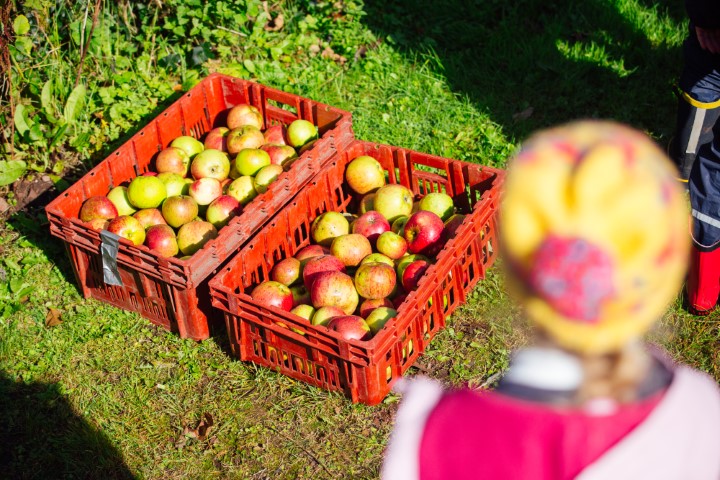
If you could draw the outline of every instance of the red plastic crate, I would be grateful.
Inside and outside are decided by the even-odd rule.
[[[210,336],[209,318],[212,312],[208,286],[209,277],[237,251],[247,239],[294,196],[335,152],[338,146],[348,144],[352,140],[351,113],[249,81],[213,73],[184,95],[76,183],[51,202],[46,208],[51,233],[64,241],[71,259],[77,280],[86,298],[91,297],[140,314],[157,324],[186,338],[201,340]],[[100,254],[100,232],[89,228],[77,218],[82,202],[92,195],[104,195],[114,186],[122,184],[147,171],[156,154],[181,134],[199,138],[213,127],[224,124],[224,117],[229,108],[240,103],[248,103],[259,108],[264,115],[265,127],[278,123],[287,124],[298,118],[309,120],[319,128],[320,138],[311,149],[305,152],[262,194],[246,205],[242,213],[219,231],[219,236],[187,260],[161,258],[145,246],[136,246],[125,240],[121,240],[117,261],[123,286],[105,285]]]
[[[496,214],[500,185],[504,176],[502,170],[451,160],[390,146],[354,141],[343,151],[261,230],[244,247],[210,282],[213,306],[223,310],[233,353],[242,360],[251,361],[321,388],[343,392],[355,402],[377,404],[386,396],[395,380],[408,369],[438,331],[443,328],[447,317],[459,306],[492,264],[496,255]],[[468,215],[454,237],[444,247],[415,290],[398,309],[398,316],[391,320],[370,341],[346,341],[325,327],[314,326],[294,314],[255,303],[248,294],[253,286],[268,279],[272,265],[310,244],[310,225],[318,215],[327,211],[355,211],[357,200],[344,185],[344,171],[348,162],[361,155],[369,155],[377,159],[388,173],[390,182],[406,185],[417,195],[434,191],[445,191],[454,198],[458,211]],[[304,333],[298,334],[289,327]]]

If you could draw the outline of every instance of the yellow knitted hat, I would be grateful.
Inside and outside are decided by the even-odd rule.
[[[677,181],[675,168],[662,151],[644,134],[616,123],[596,121],[581,121],[540,132],[530,138],[510,164],[500,214],[501,246],[510,277],[526,308],[527,315],[561,346],[574,351],[596,354],[615,351],[634,338],[641,336],[663,313],[680,288],[686,270],[689,246],[687,201]]]

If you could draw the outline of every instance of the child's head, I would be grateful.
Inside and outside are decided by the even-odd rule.
[[[539,132],[530,138],[510,164],[500,214],[502,253],[514,287],[526,309],[527,316],[536,323],[548,338],[564,348],[585,355],[609,354],[620,351],[628,344],[641,337],[663,313],[678,291],[685,273],[689,246],[687,201],[677,181],[674,167],[661,150],[643,133],[611,122],[582,121]]]

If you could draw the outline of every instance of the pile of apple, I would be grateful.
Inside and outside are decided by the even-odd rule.
[[[144,244],[161,256],[187,258],[203,247],[206,242],[217,237],[218,231],[242,211],[243,207],[259,194],[263,193],[294,160],[318,138],[317,128],[309,121],[298,119],[286,127],[280,124],[271,126],[262,132],[263,115],[256,107],[246,104],[235,105],[228,111],[226,127],[218,127],[209,131],[202,142],[190,136],[181,136],[174,139],[169,147],[159,152],[154,163],[155,169],[132,179],[127,186],[119,186],[111,189],[107,195],[90,197],[83,203],[78,217],[95,229],[105,229],[131,241],[136,245]]]
[[[254,287],[249,295],[260,304],[292,312],[312,325],[321,325],[337,332],[343,338],[351,340],[369,340],[392,318],[398,315],[397,310],[409,293],[416,289],[420,280],[446,242],[455,235],[465,216],[456,214],[452,198],[444,192],[432,192],[416,200],[409,189],[399,184],[386,184],[385,172],[377,160],[369,156],[359,156],[346,166],[345,183],[359,198],[359,210],[356,215],[331,211],[320,214],[311,224],[311,236],[313,243],[301,249],[292,257],[281,260],[272,267],[268,280]],[[288,328],[284,322],[277,322],[281,326]],[[300,329],[294,328],[297,333],[304,334]]]

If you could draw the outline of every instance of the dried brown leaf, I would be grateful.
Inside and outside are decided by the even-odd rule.
[[[60,310],[51,307],[48,311],[45,321],[45,325],[48,327],[53,327],[61,324],[62,322],[61,316],[62,312]]]
[[[270,18],[264,27],[265,31],[275,32],[281,30],[284,26],[284,17],[282,13],[280,13],[274,18]]]

